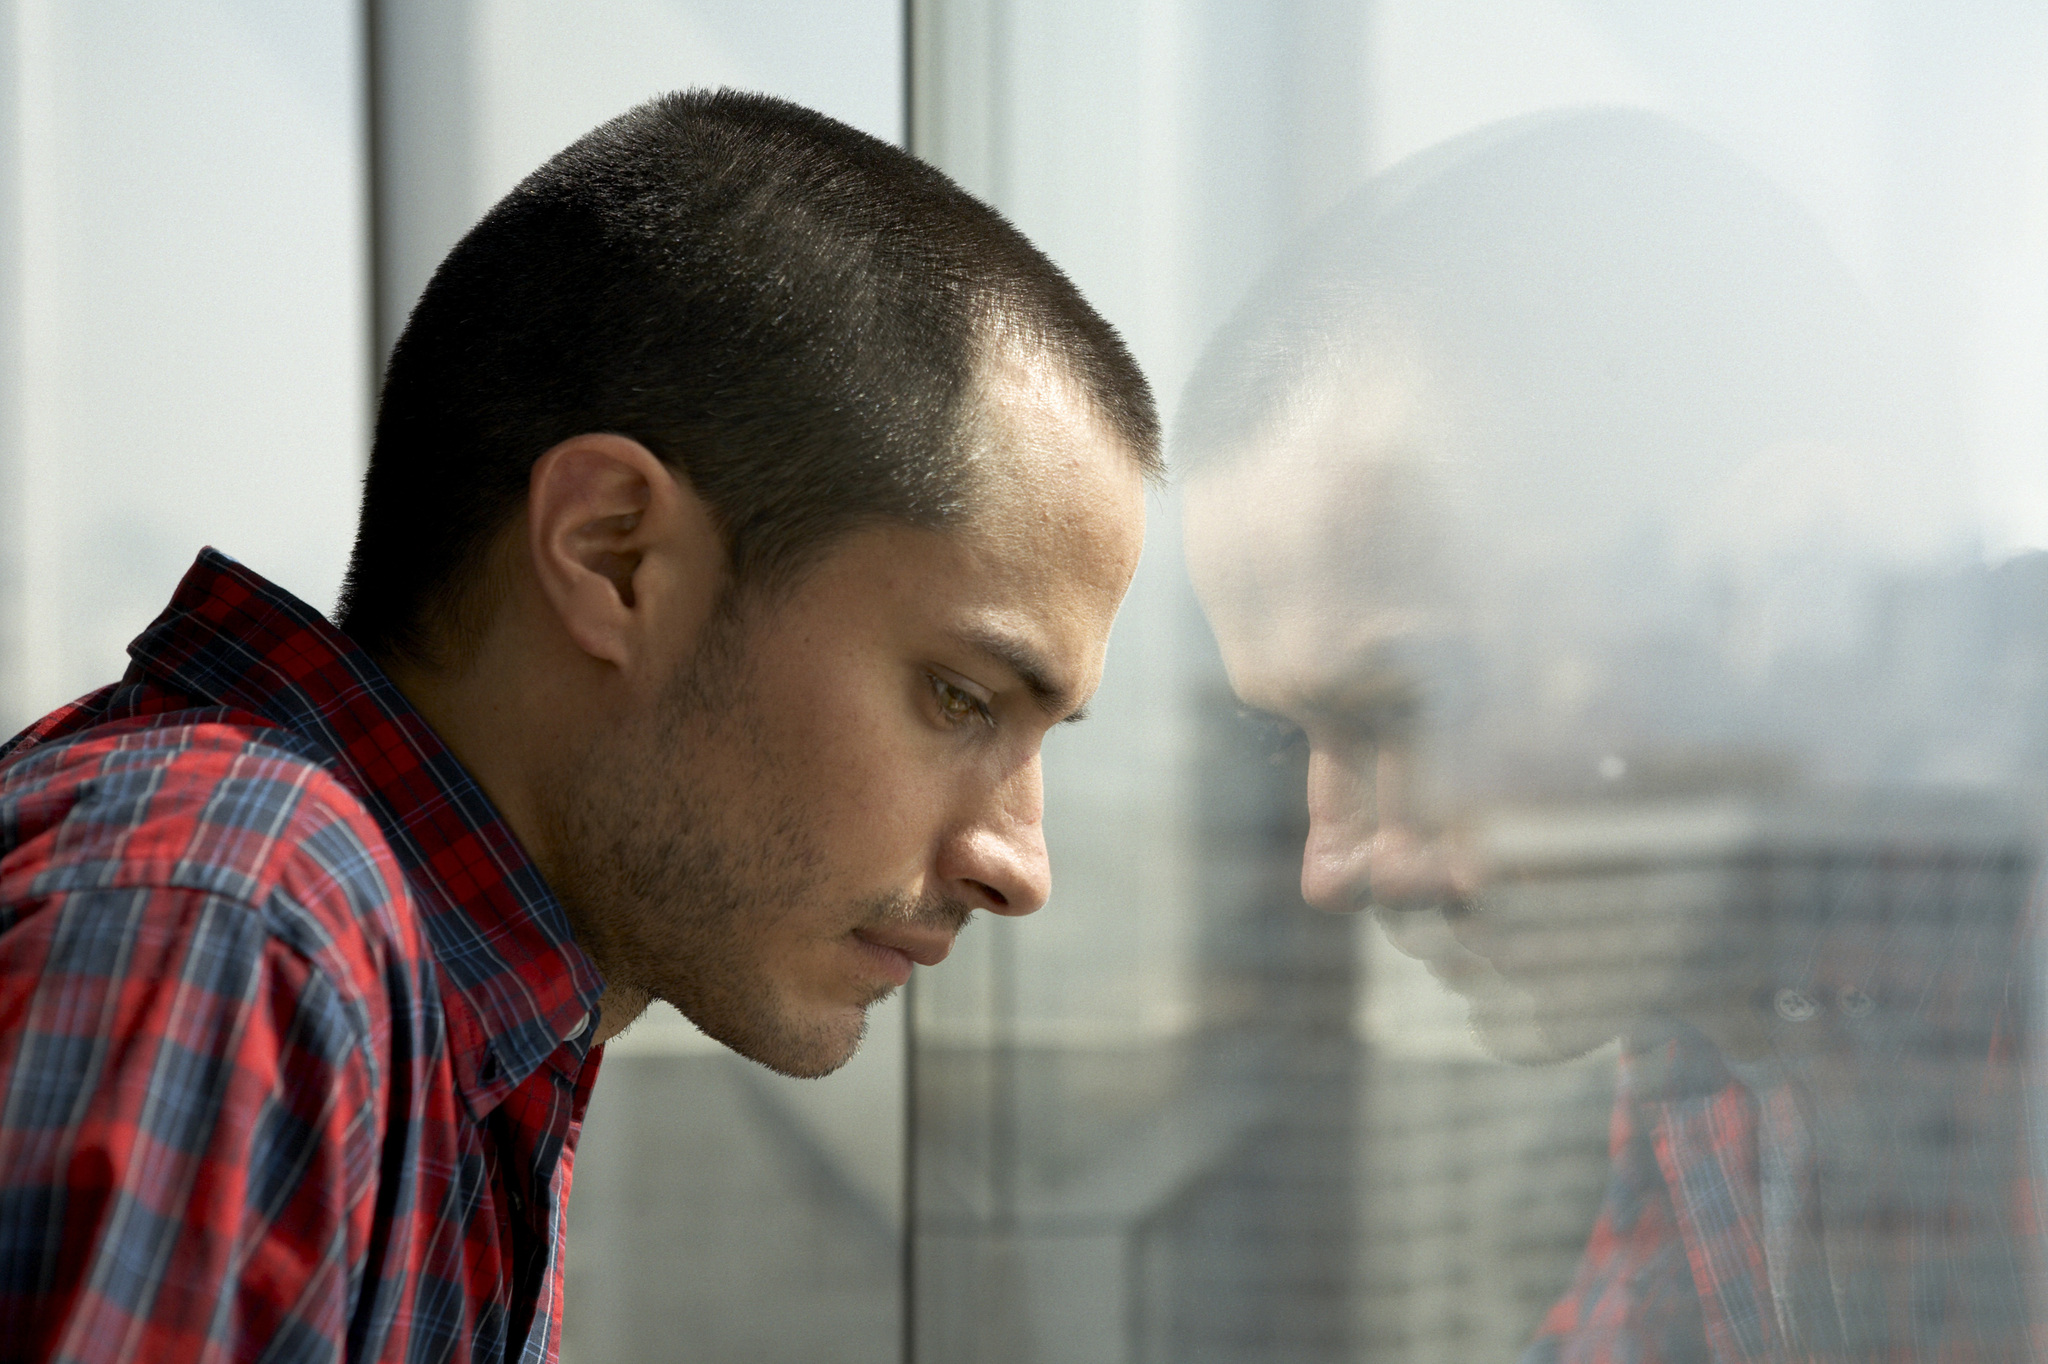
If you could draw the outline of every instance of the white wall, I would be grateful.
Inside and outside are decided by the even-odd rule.
[[[900,0],[613,0],[601,5],[567,5],[540,0],[386,0],[381,8],[380,60],[384,87],[387,347],[441,257],[482,212],[549,156],[605,120],[654,95],[681,88],[729,86],[766,91],[806,104],[891,142],[903,141],[902,10]]]
[[[9,733],[48,708],[120,675],[126,642],[155,616],[198,547],[211,542],[325,609],[345,564],[364,444],[366,394],[364,176],[360,146],[356,6],[346,0],[118,0],[92,5],[16,0],[0,11],[0,446],[0,729]]]

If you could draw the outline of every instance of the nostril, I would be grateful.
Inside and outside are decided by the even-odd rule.
[[[977,889],[988,899],[993,910],[999,912],[1008,907],[1009,902],[1006,896],[987,883],[970,879],[967,884]]]
[[[1456,922],[1471,918],[1474,914],[1474,907],[1469,896],[1454,890],[1440,900],[1436,908],[1447,921]]]

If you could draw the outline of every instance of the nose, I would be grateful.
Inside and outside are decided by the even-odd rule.
[[[990,791],[982,809],[943,843],[937,871],[948,894],[970,905],[1006,916],[1022,916],[1042,908],[1050,893],[1049,857],[1043,834],[1043,790],[1040,764],[1036,755]]]
[[[1303,855],[1301,890],[1306,902],[1328,912],[1351,912],[1375,905],[1385,908],[1430,908],[1456,901],[1469,892],[1465,876],[1446,848],[1414,827],[1410,811],[1411,759],[1403,750],[1383,749],[1348,761],[1345,756],[1311,749],[1308,776],[1310,828]]]
[[[1310,825],[1303,855],[1300,892],[1308,903],[1327,912],[1347,912],[1364,908],[1370,899],[1370,844],[1377,831],[1376,801],[1370,774],[1358,765],[1320,748],[1311,748],[1308,764],[1307,791]]]

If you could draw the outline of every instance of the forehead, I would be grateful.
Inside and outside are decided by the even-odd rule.
[[[999,638],[1019,643],[1057,672],[1060,689],[1083,698],[1097,683],[1111,623],[1135,569],[1143,538],[1144,484],[1136,458],[1066,377],[1051,365],[1010,355],[990,364],[976,390],[965,432],[973,467],[970,509],[961,523],[940,532],[889,524],[858,534],[837,561],[841,571],[880,587],[872,596],[921,640]],[[873,610],[866,600],[847,600],[845,608],[857,614]]]
[[[1061,362],[1029,348],[1008,344],[997,347],[983,366],[965,427],[974,467],[972,511],[959,535],[995,572],[1051,586],[1113,591],[1120,599],[1143,545],[1144,475],[1137,458]]]
[[[1467,613],[1468,583],[1456,547],[1460,541],[1448,476],[1426,445],[1395,429],[1361,433],[1329,425],[1258,450],[1191,483],[1186,499],[1185,538],[1190,573],[1240,695],[1265,709],[1291,710],[1302,697],[1350,684],[1377,666],[1390,666],[1423,643],[1455,633]]]

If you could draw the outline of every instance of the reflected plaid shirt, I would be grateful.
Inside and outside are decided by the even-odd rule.
[[[1974,944],[1911,972],[1919,989],[1902,1010],[1917,1046],[1842,1044],[1842,1033],[1786,1060],[1732,1065],[1701,1034],[1668,1018],[1632,1040],[1624,1052],[1610,1135],[1610,1183],[1570,1290],[1546,1317],[1521,1364],[1988,1364],[2048,1357],[2036,1325],[2041,1291],[2040,1234],[2028,1168],[2023,1057],[2005,1042],[2008,1008],[2023,998],[2008,972],[2027,958],[2007,940]]]
[[[577,1135],[601,1052],[588,1047],[600,979],[571,939],[563,910],[483,794],[374,664],[311,608],[210,549],[202,553],[163,614],[133,644],[123,680],[49,716],[0,750],[0,1360],[554,1360],[559,1343],[565,1210]]]

